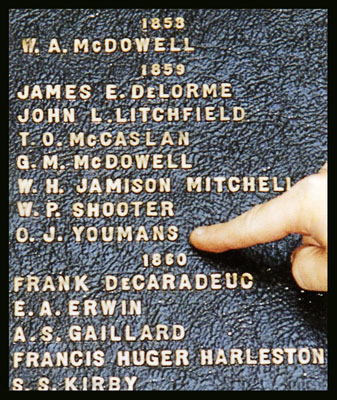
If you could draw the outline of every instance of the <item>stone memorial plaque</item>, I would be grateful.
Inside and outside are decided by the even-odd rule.
[[[227,221],[285,192],[305,176],[317,172],[327,160],[327,9],[10,9],[9,14],[9,307],[9,391],[94,391],[256,391],[327,390],[327,296],[325,292],[306,291],[297,286],[291,272],[290,254],[301,244],[301,235],[291,234],[281,240],[216,254],[200,251],[190,245],[189,236],[195,227]]]

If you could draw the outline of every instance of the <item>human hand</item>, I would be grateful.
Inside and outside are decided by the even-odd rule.
[[[302,245],[291,254],[292,272],[295,280],[300,287],[307,290],[322,291],[327,291],[327,174],[327,162],[317,174],[310,175],[295,184],[291,189],[279,196],[263,204],[258,204],[243,214],[227,222],[213,225],[196,228],[191,234],[190,241],[193,246],[201,250],[218,253],[269,242],[281,239],[290,234],[297,233],[302,235]]]

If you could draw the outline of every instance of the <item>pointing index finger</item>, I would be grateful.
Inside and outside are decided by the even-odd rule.
[[[287,192],[265,203],[257,205],[243,214],[227,222],[198,228],[193,231],[190,237],[190,241],[192,245],[201,250],[219,253],[233,249],[237,249],[278,240],[283,238],[291,233],[296,233],[307,234],[301,226],[299,217],[300,213],[300,192],[295,185]]]

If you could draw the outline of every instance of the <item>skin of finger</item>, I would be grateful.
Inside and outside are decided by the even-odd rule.
[[[328,167],[328,163],[326,162],[322,167],[319,172],[320,173],[327,173]]]
[[[320,173],[308,176],[298,183],[298,188],[302,193],[301,207],[299,211],[299,220],[301,221],[302,229],[302,234],[310,236],[323,247],[327,247],[327,176],[326,172],[320,172]]]
[[[191,233],[190,240],[192,245],[201,250],[215,252],[219,252],[251,246],[260,243],[264,243],[280,239],[291,233],[299,233],[312,238],[323,247],[327,247],[327,197],[326,174],[314,174],[299,181],[287,192],[263,204],[255,206],[250,210],[229,222],[198,228]]]
[[[319,246],[320,248],[321,244],[311,236],[303,235],[302,240],[302,244],[305,245],[310,245]]]
[[[265,203],[257,205],[243,214],[235,218],[228,222],[198,228],[193,231],[190,237],[190,241],[193,246],[201,250],[213,252],[221,252],[233,249],[248,247],[260,243],[265,243],[283,238],[297,229],[299,212],[298,208],[300,203],[299,195],[295,186],[287,192]]]
[[[295,280],[300,287],[305,290],[326,292],[328,290],[327,283],[327,253],[324,248],[310,245],[304,245],[295,250],[292,256],[292,273]]]

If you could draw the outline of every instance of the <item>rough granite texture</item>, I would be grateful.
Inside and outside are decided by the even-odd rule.
[[[187,237],[194,227],[227,220],[276,195],[272,192],[188,193],[184,190],[186,176],[247,176],[290,177],[293,183],[318,170],[327,157],[327,10],[299,9],[182,10],[94,9],[15,9],[9,13],[9,76],[10,248],[10,358],[15,351],[43,351],[104,350],[106,361],[105,367],[27,368],[23,364],[15,370],[10,360],[10,385],[13,378],[23,378],[27,388],[34,390],[40,377],[49,377],[53,390],[63,390],[65,376],[137,376],[136,391],[185,391],[189,390],[252,391],[327,390],[327,295],[301,291],[292,280],[289,256],[301,241],[297,234],[276,242],[218,255],[203,254],[190,247]],[[191,82],[202,83],[231,82],[234,96],[225,104],[242,106],[246,112],[245,122],[179,122],[165,123],[90,124],[87,110],[96,106],[106,120],[114,106],[130,107],[147,106],[219,106],[224,104],[224,99],[119,100],[115,102],[104,100],[104,84],[115,82],[125,94],[133,83],[173,85]],[[102,282],[105,275],[129,276],[154,273],[158,275],[169,272],[189,274],[191,278],[198,273],[250,272],[254,277],[254,287],[249,290],[234,289],[212,290],[104,292]],[[71,49],[74,38],[103,39],[107,38],[148,37],[189,37],[195,53],[131,53],[48,54],[46,50],[51,39],[58,38],[62,46]],[[323,365],[308,364],[200,366],[198,360],[199,349],[257,348],[324,348],[325,360]],[[107,342],[70,342],[66,340],[69,325],[131,325],[135,333],[143,324],[183,324],[187,334],[183,341],[113,343]],[[135,153],[171,153],[176,156],[186,152],[194,170],[103,170],[76,171],[71,167],[74,153],[102,156],[106,153],[120,154]],[[152,130],[154,138],[165,130],[172,132],[185,129],[190,132],[191,145],[186,149],[177,146],[157,147],[78,148],[69,146],[68,135],[73,131],[97,134],[106,130],[126,132]],[[75,243],[70,226],[143,225],[148,227],[162,224],[179,226],[179,241],[104,243],[100,241]],[[77,201],[131,201],[170,200],[175,203],[175,217],[125,217],[76,219],[71,212],[71,204]],[[81,177],[125,178],[172,177],[172,193],[79,195],[74,189]],[[117,367],[113,361],[119,349],[176,349],[189,349],[190,365],[186,367]],[[66,317],[68,299],[141,299],[142,316],[124,316]],[[42,278],[61,275],[88,275],[89,292],[13,293],[12,283],[14,276],[36,275]],[[88,101],[18,100],[16,94],[24,84],[91,84],[94,94]],[[16,116],[26,108],[58,107],[76,107],[80,116],[74,124],[18,123]],[[143,268],[140,255],[145,252],[185,252],[189,263],[184,267]],[[141,78],[140,65],[165,62],[186,64],[186,74],[179,76]],[[185,17],[186,25],[184,31],[164,30],[142,32],[141,17]],[[26,301],[26,310],[37,312],[43,300],[49,300],[53,310],[62,310],[62,316],[13,318],[13,304],[16,299]],[[38,336],[41,327],[50,325],[63,340],[59,343],[29,342],[31,336]],[[41,170],[42,154],[57,154],[66,166],[65,170]],[[18,216],[16,202],[34,199],[34,208],[41,216],[26,219]],[[37,56],[21,52],[21,38],[38,37],[41,54]],[[65,194],[49,195],[45,194],[45,179],[58,177]],[[23,171],[16,168],[17,154],[28,154],[37,165],[35,170]],[[18,194],[17,180],[32,177],[37,195]],[[63,148],[42,147],[40,137],[44,131],[54,132],[56,141],[63,141]],[[53,225],[63,237],[63,242],[43,243],[40,235]],[[49,200],[59,202],[63,218],[45,218],[45,204]],[[36,239],[34,243],[18,243],[15,239],[16,228],[25,226]],[[28,342],[13,344],[13,334],[16,326],[24,326]],[[30,139],[38,144],[22,148],[18,131],[31,131]]]

